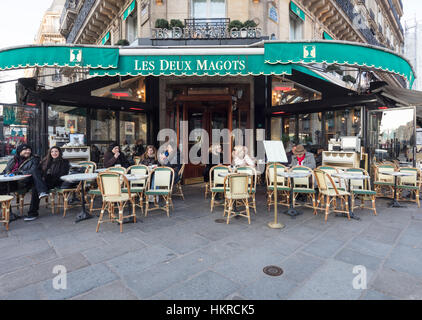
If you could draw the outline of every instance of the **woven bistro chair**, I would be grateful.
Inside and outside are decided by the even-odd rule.
[[[156,210],[164,210],[169,218],[170,205],[173,207],[171,195],[172,196],[174,177],[175,174],[173,169],[169,167],[158,167],[153,169],[148,179],[147,186],[145,193],[146,196],[154,196],[154,200],[155,206],[149,209],[149,202],[146,200],[145,216],[147,216],[149,211]],[[164,207],[160,206],[156,201],[156,196],[163,197],[165,203]],[[152,186],[152,181],[154,178],[154,186]]]
[[[118,172],[124,174],[128,173],[127,172],[126,168],[122,167],[118,167],[114,166],[115,167],[110,167],[105,171]]]
[[[266,174],[267,196],[267,208],[270,212],[271,205],[274,205],[274,200],[272,199],[274,196],[274,164],[269,164],[266,169]],[[287,206],[289,205],[290,189],[288,183],[288,179],[283,177],[277,176],[277,195],[280,193],[278,204],[281,204]],[[276,173],[284,172],[289,171],[287,167],[283,165],[278,163],[276,166]]]
[[[185,164],[183,164],[180,169],[178,175],[179,175],[179,179],[175,186],[176,190],[176,192],[172,195],[175,196],[180,196],[184,201],[184,196],[182,187],[182,183],[185,166]]]
[[[82,203],[81,192],[81,188],[85,186],[85,182],[87,181],[80,181],[76,187],[72,188],[58,188],[49,191],[53,194],[57,195],[57,207],[55,204],[55,198],[53,195],[52,199],[52,212],[54,215],[56,207],[58,209],[63,208],[63,219],[66,215],[66,211],[81,204],[69,205],[69,200],[71,196],[75,194],[79,195]],[[85,167],[85,172],[83,173],[92,173],[92,167],[88,166]],[[62,200],[62,204],[60,203],[61,201],[59,200]]]
[[[420,175],[420,169],[408,167],[404,167],[399,170],[401,172],[411,173],[411,176],[407,176],[399,177],[397,188],[397,201],[408,201],[417,203],[419,209],[420,207],[420,201],[419,196],[420,192],[420,181],[418,178]],[[410,192],[410,197],[407,199],[403,197],[403,191],[406,190]],[[415,196],[415,200],[412,200],[411,197],[413,195]]]
[[[131,192],[137,194],[139,198],[139,204],[137,204],[141,209],[142,213],[144,213],[143,202],[145,195],[145,193],[144,195],[146,189],[147,179],[142,179],[138,180],[132,181],[130,183],[131,188]],[[149,175],[149,171],[147,166],[143,165],[133,165],[127,169],[127,173],[130,174],[145,175]],[[128,191],[124,187],[123,192],[124,192]]]
[[[314,178],[313,171],[309,167],[301,166],[295,166],[290,169],[290,171],[295,172],[308,172],[311,174],[307,177],[301,178],[293,178],[293,206],[294,208],[296,199],[299,194],[303,194],[307,197],[307,202],[302,206],[312,208],[315,216],[317,214],[316,209],[316,195]]]
[[[327,219],[330,212],[330,208],[333,207],[332,210],[333,212],[346,213],[349,221],[350,219],[348,198],[349,192],[342,190],[337,189],[335,183],[330,174],[323,171],[319,169],[315,169],[314,172],[317,182],[319,193],[317,203],[318,207],[316,208],[323,211],[324,209],[319,207],[321,200],[325,198],[325,222],[327,222]],[[337,199],[341,200],[342,203],[345,203],[345,210],[337,210]],[[330,185],[333,186],[331,189]]]
[[[342,190],[346,190],[346,183],[343,179],[335,177],[331,177],[334,182],[334,186],[335,185],[337,189]],[[334,167],[330,166],[319,166],[317,169],[321,170],[331,175],[331,174],[335,173],[339,173],[338,169]],[[334,187],[330,184],[332,183],[328,181],[329,185],[328,183],[329,188],[333,188]]]
[[[248,218],[248,224],[250,224],[250,219],[249,200],[252,190],[252,181],[253,177],[251,175],[244,173],[234,173],[224,178],[224,184],[223,186],[225,198],[224,205],[224,211],[223,216],[227,216],[226,224],[229,224],[231,217],[239,215]],[[245,210],[241,211],[237,213],[233,213],[233,206],[234,202],[241,202],[241,205],[245,206]]]
[[[1,161],[0,162],[0,173],[4,171],[6,169],[8,161],[3,160]]]
[[[123,219],[133,217],[134,224],[136,223],[135,200],[136,194],[131,193],[130,185],[123,173],[117,172],[106,171],[98,174],[97,181],[101,193],[103,202],[96,230],[98,232],[101,224],[105,222],[118,222],[120,225],[120,232],[123,232]],[[124,208],[129,201],[132,206],[132,212],[130,215],[124,216]],[[109,216],[108,220],[103,220],[105,210],[107,210]],[[126,189],[126,193],[122,191],[121,180]],[[115,207],[118,207],[118,217],[115,216]]]
[[[236,169],[237,174],[238,173],[248,173],[253,178],[250,180],[251,186],[249,186],[248,190],[250,190],[250,198],[252,199],[252,203],[248,206],[254,209],[254,213],[256,214],[256,193],[257,177],[257,173],[255,168],[248,166],[241,166]]]
[[[351,179],[350,184],[351,188],[350,192],[352,193],[352,209],[358,208],[363,209],[368,209],[373,211],[375,216],[377,215],[376,210],[376,192],[371,189],[370,178],[364,180],[356,179]],[[370,177],[367,171],[363,169],[359,168],[351,168],[347,169],[347,173],[358,173]],[[365,207],[365,200],[370,200],[372,203],[372,207]],[[356,198],[360,198],[360,205],[355,207],[355,202]]]
[[[215,203],[215,197],[218,192],[224,196],[224,181],[225,177],[222,177],[218,175],[221,173],[230,173],[231,171],[230,167],[222,165],[216,165],[211,168],[209,174],[209,182],[211,194],[211,212],[213,212],[214,206],[218,204],[219,203]]]
[[[0,223],[3,223],[5,226],[7,231],[9,230],[10,212],[11,203],[13,199],[13,196],[7,195],[0,195],[1,213],[0,219]]]
[[[374,189],[377,197],[385,197],[394,198],[394,181],[395,177],[390,175],[382,174],[385,172],[393,172],[397,170],[394,164],[382,164],[374,167]]]

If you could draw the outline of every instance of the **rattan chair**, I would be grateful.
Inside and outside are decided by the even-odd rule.
[[[397,170],[394,164],[382,164],[375,167],[374,170],[374,189],[377,197],[386,197],[393,198],[394,194],[394,176],[383,174],[385,172],[393,172]]]
[[[220,176],[221,173],[226,174],[230,173],[231,171],[230,167],[222,165],[216,165],[211,168],[209,174],[209,182],[211,194],[211,209],[210,207],[211,212],[213,212],[214,206],[218,204],[215,203],[215,197],[217,193],[219,193],[223,195],[224,198],[224,181],[225,177]]]
[[[147,179],[142,179],[133,181],[130,182],[131,188],[131,192],[137,194],[139,198],[139,204],[137,204],[141,209],[142,213],[144,213],[143,202],[145,195],[145,193],[144,195],[146,189]],[[149,170],[147,166],[143,165],[133,165],[127,169],[127,173],[130,174],[145,175],[149,175]],[[126,190],[124,187],[123,191],[126,192]]]
[[[350,182],[352,197],[352,209],[358,208],[363,209],[368,209],[373,211],[375,216],[377,215],[376,210],[376,192],[371,189],[371,185],[369,175],[367,171],[363,169],[359,168],[351,168],[347,169],[347,173],[359,173],[363,175],[368,176],[368,179],[363,180],[357,179],[351,179]],[[365,200],[370,200],[372,203],[372,207],[365,207]],[[360,205],[355,207],[355,202],[356,198],[360,198]]]
[[[149,209],[149,202],[146,200],[145,216],[147,216],[149,211],[156,210],[164,210],[169,218],[170,206],[173,206],[171,197],[173,188],[174,178],[175,174],[173,169],[169,167],[158,167],[153,169],[148,179],[147,186],[145,193],[146,196],[154,196],[154,200],[155,206]],[[164,207],[160,206],[156,201],[156,196],[163,197],[165,203]],[[152,186],[152,180],[154,180],[154,186]]]
[[[123,232],[123,219],[133,217],[133,222],[136,223],[135,200],[136,194],[131,193],[130,185],[127,179],[123,174],[119,172],[106,171],[99,174],[97,178],[97,182],[101,193],[103,202],[96,230],[97,233],[101,224],[105,222],[118,222],[120,225],[120,232]],[[132,212],[130,215],[124,216],[124,208],[129,201],[132,206]],[[103,220],[105,210],[108,210],[109,220]],[[118,209],[118,217],[116,217],[114,213],[116,205]],[[122,191],[121,180],[126,189],[126,193]]]
[[[13,196],[7,195],[0,195],[1,213],[0,219],[0,223],[4,223],[2,224],[5,225],[7,231],[9,230],[10,212],[11,203],[13,199]]]
[[[289,206],[290,189],[288,183],[288,179],[283,177],[277,176],[277,195],[280,194],[278,200],[278,204]],[[267,198],[267,208],[269,212],[272,204],[274,206],[274,200],[272,199],[274,196],[274,164],[267,165],[266,172]],[[287,167],[283,165],[278,163],[276,166],[276,171],[277,173],[289,171]]]
[[[179,179],[175,186],[176,190],[176,192],[172,195],[175,196],[180,196],[184,201],[184,196],[182,187],[182,183],[185,166],[185,164],[183,164],[180,169],[178,175],[179,175]]]
[[[107,168],[107,171],[116,172],[123,173],[121,174],[126,174],[127,172],[126,168],[119,166],[121,167],[113,166],[115,167],[111,167]]]
[[[404,167],[399,170],[401,172],[411,173],[411,176],[407,176],[399,177],[397,188],[397,201],[408,201],[417,203],[419,209],[420,207],[420,201],[419,197],[420,191],[420,182],[419,178],[420,174],[420,169],[408,167]],[[403,198],[403,191],[408,190],[410,194],[410,198]],[[416,196],[414,200],[411,199],[412,195]]]
[[[316,195],[314,178],[312,169],[304,166],[295,166],[290,169],[290,171],[297,172],[308,172],[311,174],[307,177],[301,178],[293,178],[293,208],[295,205],[296,199],[299,194],[305,195],[308,201],[302,206],[312,208],[315,216],[317,214],[316,209]]]
[[[227,216],[226,224],[229,224],[231,216],[242,216],[247,218],[250,225],[250,220],[249,199],[252,192],[252,181],[253,177],[251,175],[244,173],[235,173],[229,175],[224,178],[224,182],[223,186],[225,198],[224,205],[224,212],[223,216]],[[244,207],[245,205],[245,210],[233,214],[233,206],[234,202],[240,202]]]
[[[337,189],[342,190],[346,190],[346,183],[343,179],[336,177],[331,177],[334,182],[334,186],[335,185]],[[337,173],[339,172],[337,168],[330,166],[320,166],[316,168],[330,174]],[[334,187],[330,184],[332,183],[328,181],[328,184],[329,188],[333,188]]]
[[[317,210],[324,210],[324,209],[319,207],[319,205],[324,199],[325,207],[325,222],[327,222],[327,219],[330,212],[331,206],[333,212],[346,213],[349,221],[350,219],[348,197],[350,195],[348,191],[340,190],[335,186],[335,183],[330,174],[326,172],[319,169],[315,169],[314,174],[316,178],[319,192],[317,203]],[[337,210],[337,198],[341,201],[342,207],[345,202],[345,210]]]
[[[241,166],[236,169],[237,174],[238,173],[248,173],[253,178],[250,180],[251,186],[247,189],[250,190],[250,198],[252,199],[252,203],[248,206],[254,209],[254,213],[256,214],[256,193],[257,177],[257,173],[255,168],[248,166]]]

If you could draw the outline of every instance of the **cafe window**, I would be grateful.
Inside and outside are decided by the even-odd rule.
[[[333,138],[339,138],[343,136],[361,136],[361,112],[360,108],[353,108],[337,111],[332,111],[326,112],[326,121],[325,125],[326,133],[326,142]]]
[[[145,77],[134,77],[136,78],[129,79],[120,83],[118,82],[115,83],[106,87],[105,87],[91,91],[91,96],[101,97],[106,98],[111,98],[121,100],[127,100],[137,102],[146,102],[146,92]]]
[[[299,115],[299,120],[298,124],[299,128],[298,140],[300,144],[307,145],[321,145],[322,141],[321,132],[321,113],[313,113],[311,114],[303,114]]]
[[[146,114],[142,114],[130,112],[120,112],[119,128],[120,136],[120,145],[125,145],[126,143],[134,147],[136,145],[136,141],[141,140],[143,141],[143,144],[145,144],[147,140],[147,118]]]
[[[33,149],[34,153],[38,153],[40,149],[39,112],[37,108],[12,105],[7,105],[1,106],[0,104],[0,157],[3,157],[15,154],[16,148],[19,145],[25,143],[29,144]]]
[[[108,110],[92,109],[90,117],[91,131],[91,141],[102,141],[107,143],[116,142],[116,112]]]
[[[225,0],[192,0],[192,18],[226,18],[226,5]]]
[[[78,107],[58,105],[51,105],[48,109],[48,125],[49,147],[56,146],[60,147],[68,143],[76,145],[86,145],[86,115],[87,109]]]
[[[126,21],[126,38],[130,44],[131,43],[137,38],[137,13],[136,6],[135,8],[132,12],[128,17]]]
[[[302,40],[303,38],[303,21],[295,15],[294,14],[290,14],[289,23],[290,21],[290,40]]]
[[[272,106],[276,106],[290,104],[306,102],[316,100],[320,100],[322,96],[319,92],[310,89],[291,81],[283,81],[283,79],[278,77],[274,77],[272,84]]]

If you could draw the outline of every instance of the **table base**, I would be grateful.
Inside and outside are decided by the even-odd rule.
[[[349,214],[350,218],[358,221],[361,220],[360,217],[357,216],[352,213],[354,212],[350,213]],[[338,213],[334,216],[339,217],[347,217],[347,214],[345,213]]]
[[[283,212],[283,213],[292,217],[293,218],[297,216],[302,214],[303,212],[297,210],[293,208],[291,208],[287,210]]]
[[[286,226],[280,223],[269,222],[268,224],[268,228],[269,227],[272,229],[281,229],[285,227]]]
[[[406,208],[407,206],[402,205],[396,200],[392,201],[388,206],[390,207],[401,208]]]
[[[89,214],[83,211],[79,213],[76,218],[75,223],[76,223],[86,220],[93,218],[94,217]]]

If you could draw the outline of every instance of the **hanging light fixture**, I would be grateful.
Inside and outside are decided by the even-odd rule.
[[[253,0],[253,4],[254,3],[256,4],[260,2],[260,0]]]
[[[163,5],[163,0],[156,0],[156,4],[159,5]]]

